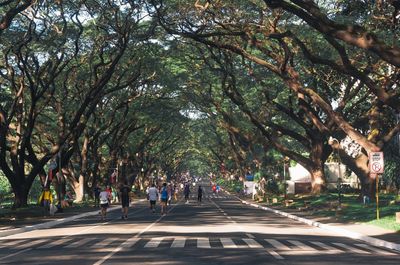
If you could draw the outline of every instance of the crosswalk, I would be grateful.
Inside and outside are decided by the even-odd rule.
[[[400,256],[399,252],[383,249],[360,243],[346,243],[335,242],[305,241],[285,239],[265,238],[245,238],[237,237],[233,238],[227,237],[197,237],[171,236],[169,237],[157,237],[149,238],[145,237],[131,238],[127,240],[120,237],[99,238],[93,237],[75,237],[77,238],[68,237],[53,239],[29,239],[7,240],[1,242],[0,249],[0,257],[5,249],[15,249],[22,250],[26,248],[32,248],[37,250],[64,249],[83,249],[86,251],[94,251],[114,248],[122,244],[124,248],[143,248],[148,249],[161,248],[180,249],[187,248],[210,249],[266,249],[273,253],[287,254],[292,251],[298,253],[310,253],[314,252],[326,255],[333,254],[341,254],[348,253],[366,255]]]
[[[205,199],[232,199],[232,196],[225,195],[221,194],[215,194],[211,193],[213,194],[207,194],[202,196],[203,201]],[[197,195],[195,194],[193,194],[189,196],[190,199],[197,200]]]

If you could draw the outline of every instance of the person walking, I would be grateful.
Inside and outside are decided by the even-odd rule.
[[[173,188],[171,184],[168,184],[167,187],[168,194],[167,205],[170,206],[171,204],[173,193]]]
[[[199,184],[198,191],[198,195],[197,200],[200,205],[202,201],[203,191],[201,184],[200,186]]]
[[[95,207],[99,207],[100,201],[99,196],[101,191],[97,183],[96,183],[93,189],[94,201]]]
[[[42,192],[39,198],[39,203],[42,207],[43,206],[44,215],[47,215],[49,212],[50,214],[50,206],[52,205],[53,199],[52,192],[51,194],[50,188],[46,187],[44,187]]]
[[[148,193],[147,196],[150,203],[150,210],[154,213],[155,213],[155,209],[156,203],[158,196],[158,192],[157,187],[156,189],[154,182],[151,187],[148,189]]]
[[[105,190],[102,190],[99,195],[101,211],[101,220],[105,220],[106,219],[107,209],[109,206],[110,201],[111,199],[111,195],[109,191]]]
[[[112,196],[112,189],[110,185],[107,185],[105,191],[109,194],[108,199],[109,197],[108,202],[110,204],[111,204]]]
[[[122,214],[121,219],[125,219],[125,221],[128,217],[128,213],[130,201],[130,192],[131,190],[126,181],[125,181],[123,185],[120,189],[120,198],[122,209]]]
[[[163,186],[161,190],[160,202],[161,210],[161,215],[166,215],[167,213],[167,203],[169,194],[168,193],[167,183],[163,183]]]
[[[186,202],[184,203],[188,204],[189,202],[190,187],[191,186],[187,183],[184,188],[184,194],[185,200]]]

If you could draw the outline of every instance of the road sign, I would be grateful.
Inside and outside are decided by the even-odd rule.
[[[371,152],[369,155],[369,165],[371,173],[380,174],[382,174],[384,171],[384,161],[383,152]]]

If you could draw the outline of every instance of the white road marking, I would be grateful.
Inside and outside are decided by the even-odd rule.
[[[308,251],[317,251],[317,250],[309,246],[308,246],[301,242],[296,240],[289,240],[287,241],[294,245],[301,249],[301,250]]]
[[[164,238],[153,238],[143,247],[148,248],[154,248],[158,247],[163,239]]]
[[[211,248],[210,243],[208,238],[197,238],[197,247],[200,248]]]
[[[255,236],[249,233],[246,233],[246,236],[250,238],[255,239]]]
[[[271,249],[267,248],[266,251],[276,259],[279,260],[284,260],[284,258],[278,254],[278,253]]]
[[[330,254],[337,254],[345,252],[341,250],[325,244],[321,242],[313,241],[309,242],[324,249],[325,250],[329,251]]]
[[[243,238],[242,240],[251,248],[263,248],[263,246],[253,239],[249,238]]]
[[[341,247],[348,250],[358,254],[370,254],[369,252],[359,249],[352,247],[342,243],[333,243],[333,244]]]
[[[97,243],[91,246],[91,248],[99,248],[104,247],[111,244],[113,242],[117,240],[117,238],[108,238],[104,239],[104,240]]]
[[[62,244],[66,242],[71,241],[74,239],[72,238],[61,238],[61,239],[54,241],[42,246],[38,247],[38,249],[46,249],[54,247]]]
[[[31,246],[40,244],[48,240],[46,239],[42,239],[38,240],[34,240],[27,243],[20,245],[14,247],[17,249],[22,249],[27,247],[31,247]]]
[[[109,259],[118,252],[122,250],[124,248],[128,248],[133,245],[139,240],[141,235],[146,232],[150,229],[156,224],[161,221],[164,216],[163,214],[162,216],[155,221],[149,225],[143,230],[138,233],[134,236],[128,239],[124,242],[122,243],[116,248],[108,254],[93,264],[96,265],[100,265],[102,264]],[[177,204],[173,206],[168,212],[170,212],[179,204]]]
[[[76,248],[84,245],[88,242],[93,240],[93,238],[83,238],[85,239],[81,239],[73,243],[66,246],[64,247],[67,248]]]
[[[265,239],[265,241],[266,241],[276,248],[276,249],[281,250],[292,250],[287,246],[274,239]]]
[[[10,242],[4,243],[3,242],[1,247],[0,245],[0,249],[3,248],[16,245],[27,241],[25,240],[15,240]]]
[[[233,239],[227,238],[220,238],[220,242],[221,242],[224,248],[238,248],[238,246],[231,240]]]
[[[382,250],[383,249],[375,248],[374,247],[364,244],[354,244],[357,246],[362,248],[367,249],[376,253],[378,253],[382,255],[398,255],[398,254]]]
[[[183,248],[185,245],[186,239],[184,238],[175,238],[172,244],[171,243],[171,248]]]

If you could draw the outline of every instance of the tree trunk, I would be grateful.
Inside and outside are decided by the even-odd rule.
[[[75,194],[75,202],[82,202],[84,199],[84,179],[85,179],[83,175],[80,175],[78,181],[75,182],[73,186],[73,187]]]
[[[312,186],[311,193],[314,194],[319,194],[324,191],[325,191],[326,187],[326,183],[325,176],[324,168],[318,167],[316,167],[312,169],[310,173],[311,173],[312,182],[311,185]]]
[[[21,187],[13,189],[14,193],[14,202],[12,208],[14,209],[18,208],[25,207],[28,205],[28,198],[29,188],[27,191],[22,185]]]

